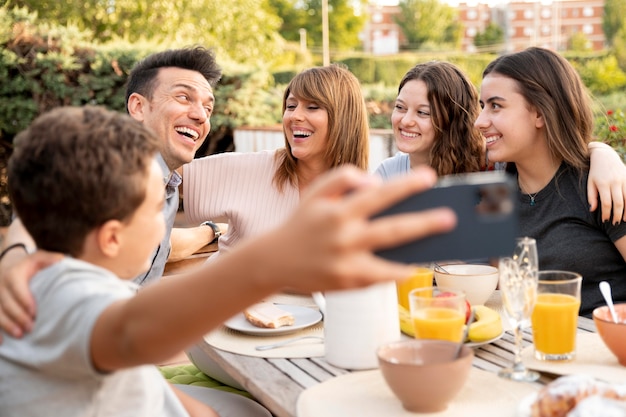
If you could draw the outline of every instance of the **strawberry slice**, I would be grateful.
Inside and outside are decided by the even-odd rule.
[[[468,324],[471,312],[471,307],[470,303],[466,300],[465,301],[466,310],[465,317],[465,324]],[[437,295],[437,297],[441,298],[452,297],[456,296],[456,294],[451,292],[442,292]]]

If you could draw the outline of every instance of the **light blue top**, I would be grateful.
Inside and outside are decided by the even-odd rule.
[[[400,174],[407,173],[411,170],[409,155],[402,152],[398,152],[392,157],[383,160],[376,170],[375,173],[381,177],[384,181],[388,180],[392,177]]]

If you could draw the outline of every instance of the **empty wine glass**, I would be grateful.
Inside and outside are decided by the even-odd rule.
[[[524,365],[521,358],[522,344],[522,330],[530,325],[531,316],[537,297],[538,273],[538,258],[535,238],[524,237],[517,239],[513,257],[500,258],[499,267],[500,276],[499,281],[504,309],[514,327],[515,341],[515,354],[513,366],[499,371],[498,376],[518,381],[536,381],[539,377],[538,373],[527,369]]]

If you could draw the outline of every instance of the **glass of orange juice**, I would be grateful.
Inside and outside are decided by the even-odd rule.
[[[580,304],[582,276],[578,273],[566,271],[540,271],[537,291],[537,300],[531,318],[535,356],[538,360],[571,360],[575,358],[577,321]]]
[[[413,274],[405,280],[397,282],[397,289],[398,303],[410,311],[409,300],[409,294],[413,289],[432,286],[433,284],[433,269],[422,266],[417,266]]]
[[[433,339],[446,340],[454,342],[461,342],[465,320],[466,305],[465,304],[465,294],[461,291],[434,286],[413,289],[409,294],[409,299],[411,318],[414,324],[415,332],[415,338],[420,339]]]

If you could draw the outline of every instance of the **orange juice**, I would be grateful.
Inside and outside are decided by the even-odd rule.
[[[575,343],[578,313],[581,301],[572,295],[551,293],[538,294],[536,303],[531,318],[532,324],[533,338],[535,350],[542,354],[551,355],[562,355],[569,354],[575,351]]]
[[[408,295],[410,291],[417,288],[428,287],[433,286],[433,270],[421,267],[416,269],[413,275],[402,281],[397,282],[398,303],[408,310],[410,309]]]
[[[459,343],[462,336],[463,327],[465,323],[465,317],[457,310],[449,308],[435,307],[427,307],[415,311],[412,317],[415,330],[415,338],[422,339],[434,339],[447,340]]]

